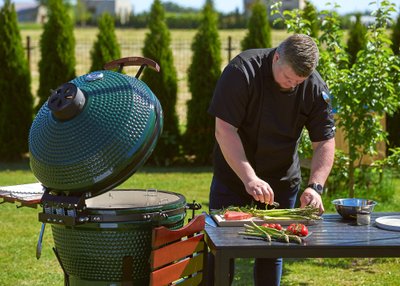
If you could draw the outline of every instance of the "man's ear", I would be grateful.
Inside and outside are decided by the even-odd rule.
[[[273,63],[276,63],[279,59],[279,54],[276,50],[273,57]]]

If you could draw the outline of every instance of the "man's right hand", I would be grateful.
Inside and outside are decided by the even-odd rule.
[[[245,183],[245,187],[248,194],[250,195],[257,201],[271,205],[274,201],[274,193],[271,187],[268,183],[264,181],[259,178],[255,178]]]
[[[268,204],[272,204],[274,201],[274,192],[268,183],[258,178],[253,168],[247,158],[239,135],[238,134],[237,128],[221,119],[217,117],[216,120],[216,139],[227,162],[232,169],[244,183],[247,193],[253,197],[257,201]]]

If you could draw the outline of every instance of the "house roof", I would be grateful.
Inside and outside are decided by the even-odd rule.
[[[33,2],[16,2],[18,3],[14,3],[16,12],[20,12],[21,11],[33,9],[41,5],[40,4]]]

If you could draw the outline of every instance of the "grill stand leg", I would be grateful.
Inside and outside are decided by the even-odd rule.
[[[64,286],[68,286],[70,285],[69,280],[69,276],[64,267],[61,260],[57,250],[54,246],[53,248],[53,252],[54,252],[57,259],[63,271],[64,275]]]

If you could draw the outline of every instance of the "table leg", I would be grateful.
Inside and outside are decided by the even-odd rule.
[[[214,285],[217,286],[229,286],[229,280],[230,282],[229,275],[229,262],[230,258],[223,253],[223,251],[216,251],[215,254],[214,278]]]

